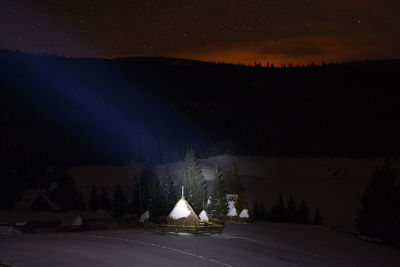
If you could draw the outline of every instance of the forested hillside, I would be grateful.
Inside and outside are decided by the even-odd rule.
[[[400,146],[398,125],[400,76],[400,61],[378,61],[298,67],[286,66],[282,68],[208,63],[181,59],[163,58],[81,59],[66,58],[50,55],[37,55],[6,51],[0,51],[1,109],[1,141],[0,145],[1,161],[7,169],[32,169],[54,165],[60,163],[70,165],[151,160],[155,162],[166,162],[183,158],[186,149],[191,145],[201,157],[225,153],[248,155],[305,156],[346,156],[351,157],[398,156]]]

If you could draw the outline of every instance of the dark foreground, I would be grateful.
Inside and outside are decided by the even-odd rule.
[[[252,225],[242,224],[228,224],[223,234],[210,237],[178,236],[174,235],[161,235],[139,229],[75,233],[41,233],[25,235],[10,236],[0,235],[0,260],[13,262],[20,266],[162,266],[285,266],[400,266],[400,250],[396,248],[364,242],[353,237],[324,227],[281,224],[265,223],[257,223]]]

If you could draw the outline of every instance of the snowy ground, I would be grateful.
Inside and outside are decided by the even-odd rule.
[[[325,227],[267,223],[250,224],[228,224],[222,236],[202,237],[167,235],[160,235],[138,229],[75,233],[46,233],[10,236],[0,235],[0,260],[15,262],[20,266],[172,266],[311,266],[400,266],[400,250],[392,247],[367,243],[350,236]]]

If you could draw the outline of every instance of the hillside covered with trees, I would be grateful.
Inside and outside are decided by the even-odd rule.
[[[300,67],[285,66],[281,68],[208,63],[181,59],[161,58],[79,59],[5,51],[0,51],[0,98],[1,160],[8,171],[12,169],[29,173],[33,172],[39,167],[53,166],[59,164],[75,165],[95,163],[120,163],[132,160],[141,161],[166,162],[183,158],[187,148],[192,146],[201,157],[223,153],[250,155],[302,156],[346,156],[350,157],[399,156],[399,131],[395,120],[399,112],[398,97],[400,61],[384,61],[315,65]]]

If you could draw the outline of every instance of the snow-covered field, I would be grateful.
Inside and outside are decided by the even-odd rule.
[[[252,224],[239,224],[229,223],[221,236],[202,237],[167,235],[156,234],[139,229],[133,229],[75,233],[46,233],[10,236],[0,235],[0,260],[14,262],[21,266],[173,266],[303,266],[400,266],[400,250],[389,246],[366,243],[351,236],[326,227],[305,225],[278,224],[262,222]]]

